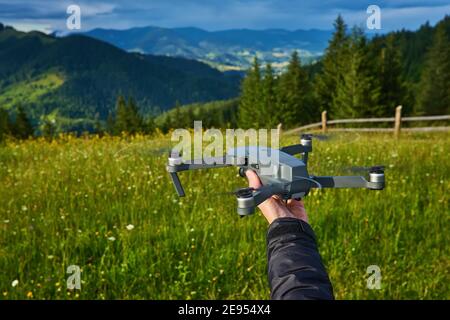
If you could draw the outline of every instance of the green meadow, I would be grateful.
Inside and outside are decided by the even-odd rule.
[[[260,213],[242,220],[237,216],[235,198],[222,193],[247,185],[234,168],[180,174],[188,196],[181,199],[177,197],[165,169],[167,155],[159,151],[168,145],[168,137],[79,137],[63,136],[55,140],[35,139],[22,142],[9,141],[0,147],[0,299],[269,299],[269,288],[267,279],[265,238],[268,225]],[[450,299],[449,209],[450,137],[448,133],[424,134],[405,134],[397,141],[387,134],[341,134],[326,142],[316,141],[310,158],[309,172],[316,175],[344,174],[346,166],[382,164],[386,165],[387,188],[383,191],[357,190],[320,190],[312,192],[305,200],[311,223],[317,235],[320,251],[332,281],[337,299]],[[71,264],[81,267],[81,290],[66,290],[67,269]],[[382,277],[380,290],[367,290],[367,267],[371,265],[379,265]],[[297,136],[283,138],[282,145],[299,142]]]

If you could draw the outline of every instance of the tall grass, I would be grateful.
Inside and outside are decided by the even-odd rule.
[[[260,214],[244,219],[238,219],[234,197],[216,194],[247,184],[232,168],[181,174],[187,197],[180,200],[176,195],[165,170],[166,155],[157,152],[168,141],[143,137],[123,139],[117,138],[81,138],[63,137],[55,141],[36,140],[19,143],[9,142],[0,149],[0,298],[8,299],[267,299],[269,295],[266,266],[265,239],[267,224]],[[310,160],[310,172],[317,175],[340,173],[345,166],[356,165],[387,164],[387,189],[381,192],[365,190],[336,190],[316,191],[306,198],[306,206],[319,243],[322,256],[339,299],[449,299],[449,208],[448,204],[450,135],[441,134],[404,134],[399,142],[386,135],[341,135],[328,142],[316,142]],[[69,265],[81,266],[81,291],[67,291],[66,286],[66,270]],[[379,265],[382,276],[382,290],[366,289],[366,270],[369,265]],[[298,138],[289,136],[282,144],[296,143]]]

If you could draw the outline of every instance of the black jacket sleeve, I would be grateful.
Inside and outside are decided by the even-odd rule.
[[[274,221],[270,226],[267,235],[268,273],[269,281],[271,289],[271,299],[288,299],[293,300],[316,299],[334,299],[332,286],[318,251],[316,243],[315,235],[309,224],[300,220],[292,218],[281,218]]]

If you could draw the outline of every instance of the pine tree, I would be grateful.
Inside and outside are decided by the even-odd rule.
[[[139,110],[137,105],[135,101],[132,97],[129,97],[128,101],[127,110],[127,129],[126,127],[127,132],[132,133],[130,134],[135,134],[143,131],[144,124],[144,120],[143,119],[139,113]]]
[[[15,120],[13,132],[14,136],[20,139],[26,139],[33,135],[34,131],[33,127],[28,117],[25,112],[24,108],[20,105],[19,104],[17,111],[16,119]]]
[[[306,99],[308,92],[308,78],[306,73],[302,68],[300,59],[297,51],[294,51],[291,58],[287,71],[281,76],[278,84],[277,119],[280,122],[289,127],[294,125],[308,123],[310,120],[310,112],[306,103]]]
[[[399,49],[396,47],[394,42],[395,38],[393,34],[389,34],[380,46],[382,47],[378,47],[373,42],[369,44],[371,60],[376,62],[375,72],[380,84],[380,93],[379,102],[381,110],[380,111],[380,115],[385,116],[390,116],[396,106],[401,105],[407,107],[406,101],[408,94],[402,75],[402,58]]]
[[[163,133],[168,133],[172,127],[172,118],[170,114],[171,113],[166,113],[165,117],[161,126],[161,129]]]
[[[365,36],[360,28],[354,27],[348,48],[345,55],[345,65],[343,66],[346,72],[342,74],[342,78],[337,84],[335,93],[333,97],[331,108],[333,115],[338,118],[353,118],[363,116],[380,116],[382,111],[379,104],[380,89],[379,84],[374,74],[374,70],[367,51],[367,45]]]
[[[182,116],[181,106],[179,102],[180,101],[176,101],[176,104],[174,109],[173,116],[171,119],[171,124],[172,128],[178,128],[183,127],[184,123],[183,114]]]
[[[277,125],[278,117],[277,106],[276,83],[274,73],[272,67],[269,62],[266,66],[264,74],[264,79],[262,84],[263,90],[263,106],[262,111],[260,114],[260,119],[257,120],[261,125],[265,125],[267,128],[271,128]]]
[[[194,126],[195,116],[193,110],[193,108],[189,107],[187,107],[183,119],[184,117],[184,121],[183,127],[186,128],[193,128]]]
[[[114,135],[115,133],[115,120],[111,112],[109,112],[108,115],[106,123],[106,132],[110,135]]]
[[[155,120],[153,116],[151,115],[150,114],[144,122],[145,123],[144,128],[144,133],[149,134],[154,132],[156,128]]]
[[[417,102],[417,111],[421,113],[433,115],[446,114],[450,113],[450,35],[445,28],[445,24],[443,23],[437,25],[432,45],[427,55],[426,65],[421,77],[419,95]]]
[[[5,136],[10,133],[9,130],[10,126],[9,119],[9,115],[7,111],[1,108],[0,109],[0,142],[4,140]]]
[[[246,76],[242,83],[241,94],[239,109],[239,125],[243,128],[258,128],[260,124],[259,121],[263,106],[262,99],[262,86],[260,65],[256,56],[252,66],[248,71]]]
[[[329,43],[329,45],[322,60],[322,72],[316,77],[315,86],[315,98],[320,109],[331,112],[333,97],[336,93],[336,87],[347,70],[344,70],[345,56],[344,58],[348,45],[347,27],[341,15],[339,15],[335,21],[334,24],[335,31]]]
[[[114,125],[114,133],[119,135],[124,132],[127,132],[128,126],[128,117],[127,106],[124,97],[120,95],[117,100],[116,107],[116,115]]]

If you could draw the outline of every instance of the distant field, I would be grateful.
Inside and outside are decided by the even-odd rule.
[[[157,155],[156,151],[167,144],[166,140],[138,137],[133,139],[105,138],[79,139],[66,137],[53,142],[38,140],[21,143],[10,142],[0,148],[0,299],[268,299],[269,293],[266,270],[265,236],[268,223],[259,215],[243,219],[237,217],[234,197],[214,194],[247,185],[233,168],[184,174],[180,176],[186,188],[187,197],[181,200],[177,197],[165,171],[166,154]],[[365,190],[331,190],[314,192],[306,199],[306,206],[338,299],[450,299],[450,293],[450,231],[449,211],[450,135],[446,133],[434,134],[404,134],[398,143],[388,135],[341,135],[327,142],[316,142],[310,160],[310,173],[319,174],[340,173],[345,165],[387,164],[387,189],[381,192]],[[71,292],[66,290],[66,269],[70,264],[82,267],[82,291]],[[366,270],[369,265],[379,265],[382,275],[382,290],[367,290],[366,285]],[[297,142],[297,137],[287,137],[283,144]]]
[[[18,82],[3,89],[0,98],[0,105],[6,109],[10,109],[20,104],[24,105],[25,104],[36,103],[43,96],[57,89],[64,83],[64,79],[62,75],[58,73],[48,73],[30,80]]]

